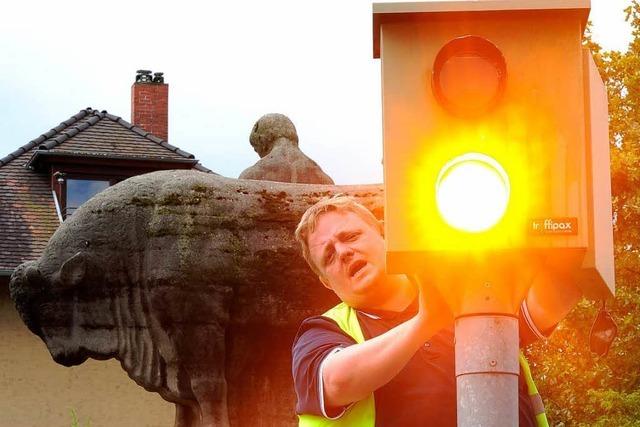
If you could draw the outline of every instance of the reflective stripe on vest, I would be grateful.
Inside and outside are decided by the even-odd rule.
[[[299,427],[375,427],[375,406],[374,397],[372,393],[369,397],[354,404],[338,419],[332,420],[320,416],[308,415],[299,415]],[[344,303],[340,303],[322,315],[335,321],[342,330],[350,336],[358,343],[364,342],[364,337],[357,316],[356,311]],[[524,355],[520,353],[519,361],[522,369],[535,414],[537,427],[549,427],[543,404],[532,377],[528,363]]]
[[[529,365],[523,353],[520,352],[519,360],[521,368],[523,372],[529,395],[533,408],[536,419],[537,427],[549,427],[548,421],[546,415],[544,405],[541,397],[534,382]]]
[[[347,409],[345,413],[339,418],[335,420],[331,420],[320,416],[308,415],[299,415],[299,427],[375,427],[375,406],[373,393],[365,399],[357,402]],[[333,320],[337,323],[341,330],[350,336],[358,343],[364,342],[364,337],[358,321],[356,311],[344,303],[341,303],[324,313],[323,316]]]

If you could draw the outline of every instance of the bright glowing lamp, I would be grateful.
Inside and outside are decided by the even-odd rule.
[[[455,158],[447,163],[441,170],[436,183],[436,199],[438,210],[445,221],[451,226],[459,230],[476,233],[488,230],[500,221],[506,210],[509,201],[510,189],[508,176],[500,164],[491,157],[478,153],[468,153]]]

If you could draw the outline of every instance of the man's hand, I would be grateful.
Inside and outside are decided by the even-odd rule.
[[[453,324],[454,318],[450,310],[446,301],[442,296],[438,289],[427,281],[416,275],[408,277],[419,291],[419,309],[418,316],[423,323],[423,331],[426,335],[426,340],[445,327]]]
[[[416,316],[381,335],[359,344],[355,344],[329,356],[323,363],[322,375],[325,405],[329,407],[340,407],[363,399],[388,382],[400,372],[423,343],[445,326],[451,322],[451,314],[439,293],[419,280],[412,279],[419,292],[419,311]]]

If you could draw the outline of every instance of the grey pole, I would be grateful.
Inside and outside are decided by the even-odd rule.
[[[457,427],[518,427],[518,411],[519,340],[517,318],[509,315],[492,314],[466,316],[458,318],[455,323],[455,358],[457,389]]]

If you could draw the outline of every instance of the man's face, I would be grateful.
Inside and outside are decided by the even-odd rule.
[[[318,268],[322,274],[321,279],[326,286],[334,291],[342,301],[353,307],[374,309],[380,307],[387,295],[384,254],[384,240],[380,232],[355,213],[347,211],[332,211],[323,214],[319,217],[314,231],[308,236],[308,240],[311,260]]]

